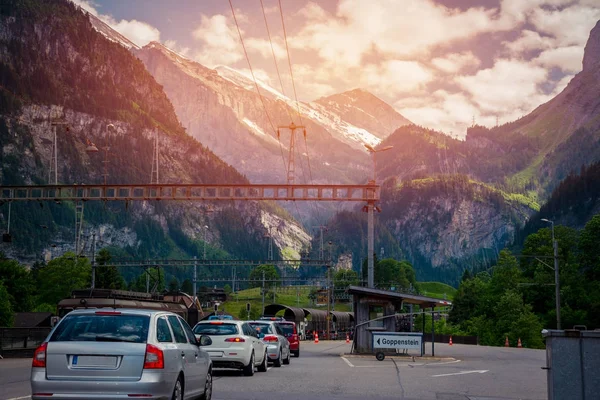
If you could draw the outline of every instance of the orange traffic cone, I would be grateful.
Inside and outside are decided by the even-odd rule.
[[[318,344],[319,342],[318,332],[315,332],[315,338],[314,343]]]
[[[350,341],[349,334],[346,334],[346,343],[350,343]]]
[[[522,344],[520,337],[518,340],[518,344],[517,346],[518,348],[522,348],[523,347]]]
[[[449,343],[450,347],[451,346],[453,345],[452,336],[450,336]]]
[[[505,347],[510,347],[508,337],[506,337],[505,343]]]

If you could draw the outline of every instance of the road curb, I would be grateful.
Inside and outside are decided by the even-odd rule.
[[[421,361],[454,361],[457,360],[453,357],[443,357],[421,356],[409,356],[387,355],[386,353],[386,359],[392,359],[396,361],[405,362],[411,363]],[[340,353],[339,357],[350,358],[355,358],[374,359],[376,355],[372,354],[358,354],[344,353]]]

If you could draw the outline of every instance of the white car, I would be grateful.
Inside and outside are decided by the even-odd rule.
[[[259,338],[267,345],[267,354],[269,361],[273,363],[275,367],[281,367],[282,364],[290,364],[290,345],[288,340],[279,326],[273,321],[259,320],[261,321],[252,321],[248,323],[257,334]]]
[[[246,376],[253,376],[255,367],[261,372],[266,372],[268,359],[267,354],[267,347],[248,323],[243,321],[224,320],[214,321],[202,321],[196,324],[193,330],[196,335],[209,336],[213,344],[202,347],[209,355],[215,368],[226,368],[241,369]]]

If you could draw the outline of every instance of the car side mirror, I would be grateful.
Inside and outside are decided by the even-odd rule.
[[[201,335],[196,335],[198,345],[201,346],[208,346],[212,344],[212,340],[209,336]]]

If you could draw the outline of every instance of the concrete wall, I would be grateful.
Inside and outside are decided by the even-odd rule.
[[[549,400],[595,400],[599,398],[600,388],[600,331],[552,330],[544,333],[546,340],[547,370],[547,379]]]

